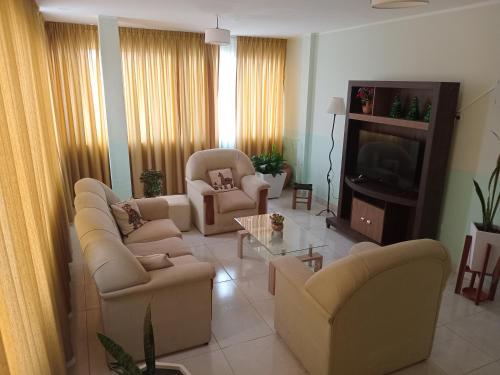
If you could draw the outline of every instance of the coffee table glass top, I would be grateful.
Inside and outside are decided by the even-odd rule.
[[[269,214],[251,216],[236,218],[235,219],[244,229],[273,255],[284,255],[327,246],[327,244],[319,238],[315,236],[308,230],[301,227],[286,216],[282,232],[276,232],[272,230]]]

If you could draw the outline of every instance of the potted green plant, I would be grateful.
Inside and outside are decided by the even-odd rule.
[[[101,343],[109,354],[113,357],[114,361],[110,365],[112,371],[118,374],[125,375],[191,375],[189,371],[183,366],[179,364],[168,363],[155,360],[155,348],[153,328],[151,320],[151,307],[149,303],[147,307],[144,322],[144,332],[143,330],[145,363],[138,366],[130,354],[126,353],[124,349],[110,338],[101,333],[97,333],[98,338]]]
[[[284,216],[277,213],[273,213],[270,217],[271,224],[273,231],[280,232],[283,230],[283,229],[285,218]]]
[[[277,151],[277,150],[274,144],[270,152],[252,156],[251,159],[255,168],[257,175],[265,181],[270,184],[270,190],[267,198],[279,198],[283,188],[286,177],[286,172],[283,171],[285,161],[282,154]]]
[[[140,181],[144,184],[144,197],[154,197],[162,195],[163,191],[163,181],[164,175],[161,171],[157,170],[149,169],[145,169],[142,173],[140,177]]]
[[[491,174],[488,183],[487,190],[484,191],[476,180],[473,181],[476,193],[481,204],[482,218],[482,222],[478,223],[471,223],[470,233],[472,237],[471,248],[471,255],[469,259],[473,260],[469,266],[471,270],[481,272],[483,265],[484,254],[487,244],[491,244],[492,248],[493,254],[500,255],[500,227],[494,224],[494,220],[500,204],[500,188],[499,184],[500,172],[500,153],[496,161],[496,165]],[[495,257],[490,257],[490,261],[486,272],[491,273],[495,266],[496,262]],[[491,133],[500,141],[500,137],[494,132]],[[478,254],[474,253],[481,252]],[[482,256],[477,255],[482,254]]]

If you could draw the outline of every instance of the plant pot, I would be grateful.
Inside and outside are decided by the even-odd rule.
[[[191,375],[191,374],[183,365],[179,364],[170,363],[158,361],[156,363],[156,370],[155,375]],[[145,364],[140,367],[141,370],[145,370]]]
[[[372,114],[373,104],[373,102],[371,101],[365,101],[367,102],[362,102],[362,112],[365,114]]]
[[[486,273],[492,273],[500,256],[500,228],[495,226],[496,232],[488,232],[480,230],[477,223],[471,223],[470,230],[470,234],[472,238],[468,264],[472,271],[481,272],[483,267],[486,251],[487,243],[491,244],[491,251]]]
[[[271,174],[264,174],[257,172],[256,175],[268,183],[269,183],[270,187],[268,197],[270,199],[275,198],[279,198],[281,194],[287,174],[284,172],[273,177]]]
[[[283,230],[283,223],[271,223],[271,224],[273,231],[280,232]]]

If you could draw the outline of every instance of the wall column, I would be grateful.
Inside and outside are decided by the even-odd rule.
[[[107,124],[109,144],[109,158],[112,187],[115,193],[122,199],[129,199],[132,195],[130,167],[128,145],[127,125],[126,120],[120,44],[117,17],[98,16],[98,25],[100,56]]]

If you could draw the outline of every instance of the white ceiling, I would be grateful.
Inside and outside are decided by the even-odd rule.
[[[97,15],[118,16],[120,25],[125,26],[199,32],[208,27],[214,27],[216,14],[220,15],[220,27],[227,28],[235,35],[273,36],[286,37],[315,32],[324,32],[426,13],[444,11],[456,8],[500,1],[462,0],[430,0],[430,5],[411,9],[377,10],[370,8],[370,0],[36,0],[47,20],[96,24]]]

